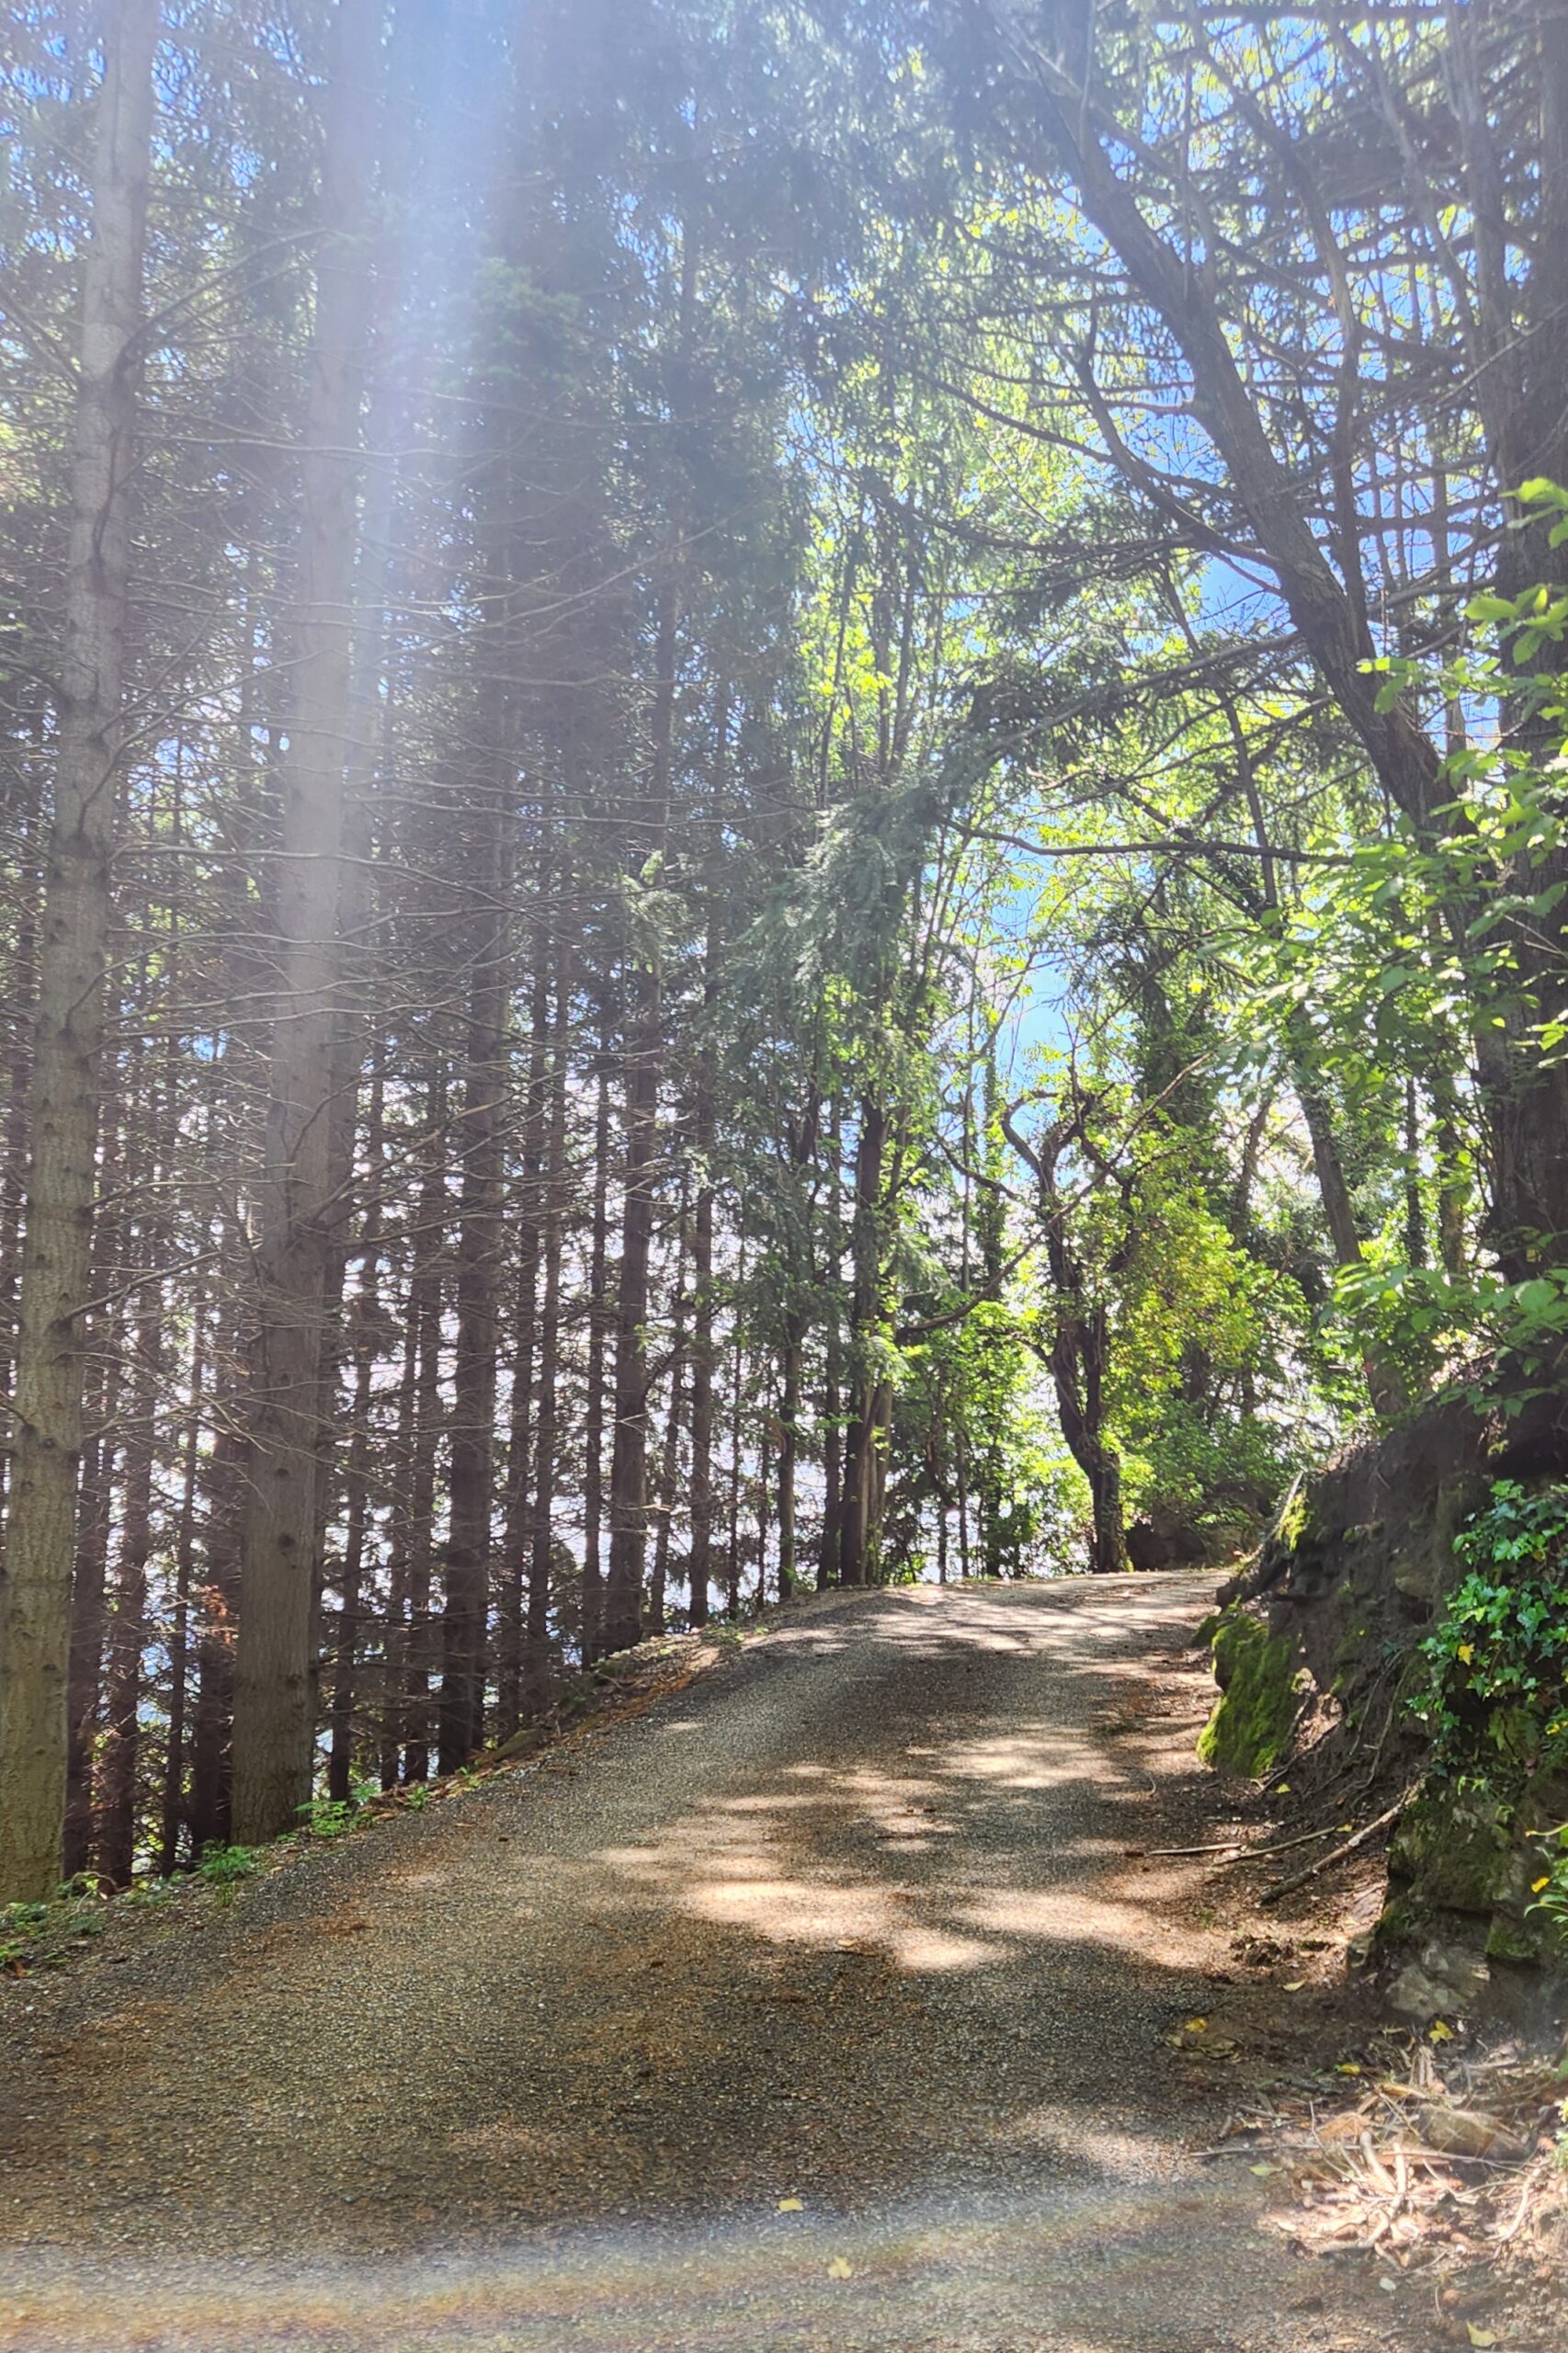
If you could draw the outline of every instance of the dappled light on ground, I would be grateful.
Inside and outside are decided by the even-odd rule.
[[[684,1821],[643,1844],[602,1848],[598,1859],[631,1901],[676,1905],[695,1918],[783,1946],[874,1951],[905,1973],[1005,1968],[1025,1946],[1085,1946],[1136,1954],[1155,1964],[1169,1925],[1161,1914],[1159,1879],[1142,1875],[1137,1892],[1085,1893],[1084,1870],[1114,1859],[1119,1842],[1106,1836],[1063,1835],[1052,1810],[1062,1797],[1092,1792],[1097,1806],[1133,1805],[1149,1795],[1148,1777],[1101,1749],[1086,1750],[1080,1723],[1041,1712],[1000,1727],[977,1716],[971,1679],[983,1659],[990,1695],[998,1666],[1026,1677],[1029,1695],[1062,1703],[1077,1685],[1104,1683],[1105,1652],[1138,1605],[1135,1590],[1121,1600],[1110,1580],[1092,1614],[1035,1589],[978,1588],[937,1598],[926,1588],[883,1597],[877,1649],[920,1665],[926,1707],[917,1738],[899,1743],[897,1764],[861,1762],[856,1749],[866,1728],[853,1714],[814,1726],[821,1752],[783,1764],[756,1786],[702,1800]],[[823,1657],[839,1647],[833,1618],[774,1639]]]
[[[1201,1613],[1202,1586],[1175,1579],[846,1597],[794,1615],[671,1706],[609,1729],[422,1819],[405,1818],[308,1862],[187,1949],[112,1974],[74,2021],[40,2038],[8,2143],[11,2239],[2,2353],[114,2353],[132,2346],[220,2353],[311,2347],[317,2353],[1201,2353],[1371,2352],[1401,2342],[1389,2326],[1303,2336],[1290,2305],[1315,2279],[1255,2227],[1268,2193],[1243,2166],[1198,2165],[1230,2087],[1194,2077],[1170,2031],[1197,2008],[1220,1937],[1171,1900],[1179,1867],[1134,1857],[1193,1763],[1190,1734],[1144,1736],[1151,1665]]]

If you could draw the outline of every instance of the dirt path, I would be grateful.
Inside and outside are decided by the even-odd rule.
[[[1310,2264],[1256,2225],[1267,2188],[1242,2162],[1196,2159],[1234,2096],[1220,2073],[1206,2082],[1166,2038],[1210,2001],[1222,1932],[1182,1924],[1180,1870],[1125,1859],[1181,1816],[1190,1736],[1128,1735],[1149,1660],[1189,1631],[1210,1587],[1176,1577],[892,1593],[815,1603],[690,1690],[531,1769],[322,1852],[112,1968],[7,1987],[0,2013],[5,2165],[0,2186],[0,2347],[355,2347],[608,2353],[786,2347],[926,2353],[1290,2353],[1424,2343],[1403,2296]]]

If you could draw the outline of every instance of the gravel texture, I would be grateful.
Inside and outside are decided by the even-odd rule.
[[[1308,2262],[1257,2225],[1266,2188],[1242,2163],[1196,2159],[1226,2114],[1225,2092],[1166,2040],[1206,2001],[1223,1932],[1193,1925],[1177,1872],[1125,1858],[1182,1821],[1183,1740],[1152,1775],[1119,1716],[1154,1656],[1188,1635],[1210,1587],[1187,1577],[835,1596],[793,1612],[688,1690],[462,1796],[324,1848],[107,1967],[7,1986],[0,2011],[0,2347],[291,2347],[614,2353],[665,2347],[948,2353],[1290,2353],[1424,2343],[1401,2291]]]

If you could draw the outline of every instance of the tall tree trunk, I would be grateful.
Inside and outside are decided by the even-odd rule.
[[[822,1417],[824,1499],[816,1581],[820,1591],[837,1580],[842,1527],[842,1481],[846,1437],[839,1426],[841,1406],[842,1171],[842,1118],[840,1099],[834,1096],[828,1125],[830,1178],[827,1216],[828,1251],[824,1271],[828,1300],[824,1357],[824,1385]]]
[[[123,1356],[119,1327],[94,1334],[105,1356],[89,1372],[85,1401],[89,1427],[83,1450],[74,1564],[68,1673],[69,1708],[66,1806],[62,1872],[70,1879],[90,1867],[96,1839],[95,1756],[100,1728],[108,1567],[115,1515]],[[109,1221],[100,1220],[99,1237]]]
[[[360,1270],[354,1307],[351,1353],[355,1370],[351,1427],[346,1479],[347,1520],[341,1574],[329,1722],[327,1797],[341,1803],[350,1796],[354,1760],[359,1642],[364,1613],[364,1579],[371,1515],[371,1405],[375,1368],[381,1338],[380,1270],[383,1245],[382,1223],[384,1084],[383,1055],[378,1043],[366,1126],[368,1171],[365,1212],[359,1237]]]
[[[541,1254],[543,1289],[539,1334],[539,1403],[536,1426],[532,1533],[523,1659],[522,1702],[528,1718],[538,1717],[548,1704],[551,1686],[550,1611],[555,1545],[554,1507],[561,1418],[559,1395],[562,1278],[568,1134],[568,1065],[572,992],[571,955],[563,943],[558,962],[543,1182]]]
[[[457,1319],[449,1473],[450,1525],[447,1548],[438,1733],[439,1769],[449,1772],[467,1761],[483,1741],[485,1695],[486,1624],[493,1541],[499,1282],[504,1237],[504,1119],[509,1075],[507,1021],[510,999],[511,785],[493,786],[480,876],[483,908],[471,982],[465,1090],[459,1127],[462,1161],[456,1297]]]
[[[96,1842],[96,1757],[101,1718],[108,1567],[115,1522],[121,1422],[120,1403],[127,1358],[122,1302],[94,1312],[83,1333],[88,1358],[84,1403],[85,1434],[77,1501],[69,1649],[67,1778],[62,1874],[71,1879],[89,1868]],[[95,1222],[91,1289],[96,1301],[121,1290],[126,1216],[121,1154],[125,1145],[123,1116],[107,1121],[99,1155],[99,1188],[106,1205]]]
[[[199,1597],[200,1624],[197,1648],[198,1686],[192,1715],[189,1812],[191,1853],[196,1859],[209,1845],[228,1843],[232,1826],[232,1732],[235,1620],[239,1581],[239,1535],[244,1508],[246,1449],[244,1439],[233,1428],[220,1428],[207,1472],[207,1578]],[[225,1399],[230,1413],[237,1411],[237,1399]]]
[[[583,1575],[581,1649],[584,1664],[590,1664],[601,1654],[604,1586],[603,1565],[603,1454],[608,1225],[608,1188],[610,1145],[610,1061],[608,1018],[600,1036],[597,1061],[593,1188],[590,1245],[584,1487],[585,1548]]]
[[[551,943],[547,926],[541,922],[535,936],[530,998],[530,1041],[520,1188],[516,1216],[519,1239],[503,1563],[498,1625],[496,1739],[506,1741],[517,1730],[523,1712],[524,1656],[532,1595],[530,1574],[534,1519],[531,1504],[536,1470],[536,1358],[539,1339],[540,1286],[544,1256],[546,1131],[551,1106]],[[538,881],[540,906],[548,902],[548,874],[541,869]],[[540,1414],[546,1408],[541,1368],[537,1397]]]
[[[713,1473],[715,1340],[714,1334],[715,1195],[713,1161],[716,1141],[716,1075],[711,1047],[706,1040],[698,1057],[694,1097],[693,1143],[697,1187],[692,1224],[693,1290],[689,1417],[691,1455],[689,1494],[688,1620],[694,1630],[709,1621],[715,1500]],[[716,893],[709,889],[705,928],[704,1012],[708,1012],[718,1000],[720,938]]]
[[[1106,1437],[1104,1388],[1109,1350],[1104,1305],[1087,1306],[1083,1300],[1081,1279],[1071,1261],[1065,1277],[1052,1273],[1058,1288],[1057,1326],[1050,1357],[1059,1418],[1064,1440],[1089,1485],[1091,1503],[1090,1571],[1098,1574],[1123,1573],[1129,1568],[1121,1496],[1120,1458]]]
[[[881,1198],[887,1123],[884,1108],[869,1093],[861,1100],[856,1162],[856,1196],[852,1236],[851,1348],[855,1381],[855,1406],[846,1448],[838,1581],[846,1586],[865,1585],[874,1564],[883,1384],[875,1363],[881,1309]]]
[[[443,1308],[442,1256],[445,1245],[447,1199],[443,1163],[448,1075],[437,1062],[428,1085],[428,1131],[425,1169],[417,1199],[415,1252],[407,1304],[416,1345],[413,1439],[403,1524],[406,1546],[407,1634],[400,1728],[403,1779],[414,1783],[428,1778],[430,1756],[430,1680],[436,1654],[436,1629],[431,1616],[437,1461],[441,1431],[440,1383]]]
[[[60,1877],[67,1768],[67,1694],[76,1489],[82,1443],[84,1372],[80,1324],[91,1263],[94,1173],[115,810],[126,747],[121,690],[129,590],[142,264],[153,114],[152,68],[161,14],[156,0],[119,0],[108,17],[77,367],[60,724],[39,955],[38,1004],[28,1119],[29,1160],[19,1296],[13,1481],[0,1606],[0,1903],[48,1896]]]
[[[778,1574],[780,1600],[792,1598],[797,1584],[797,1532],[796,1489],[805,1319],[800,1313],[791,1313],[787,1321],[783,1351],[777,1500],[778,1532]]]
[[[676,1506],[687,1370],[687,1300],[686,1276],[690,1206],[689,1174],[683,1183],[677,1227],[676,1265],[672,1283],[672,1330],[669,1382],[659,1483],[659,1511],[650,1604],[649,1631],[655,1635],[665,1631],[673,1526]]]
[[[273,1039],[261,1227],[248,1501],[243,1537],[242,1599],[234,1691],[233,1836],[245,1844],[289,1828],[311,1792],[313,1738],[317,1427],[330,1242],[331,1130],[341,843],[350,713],[357,472],[382,0],[339,0],[334,21],[303,457],[299,585],[288,750],[283,763],[281,848],[276,889],[280,1009]]]
[[[104,1751],[100,1768],[97,1866],[115,1887],[128,1886],[133,1874],[139,1812],[143,1656],[148,1634],[148,1564],[151,1552],[157,1392],[163,1355],[163,1302],[156,1278],[144,1289],[134,1340],[115,1604],[108,1632]]]
[[[740,1538],[741,1495],[744,1465],[743,1448],[743,1404],[744,1360],[744,1335],[739,1303],[744,1293],[748,1233],[747,1222],[743,1208],[736,1279],[736,1308],[733,1317],[731,1363],[729,1500],[726,1559],[726,1616],[733,1622],[740,1614],[742,1571]]]
[[[660,1054],[659,990],[655,973],[638,971],[632,977],[633,1014],[629,1042],[625,1112],[624,1199],[617,1307],[609,1509],[610,1537],[608,1569],[605,1586],[602,1648],[611,1654],[635,1644],[641,1633],[646,1526],[646,1472],[648,1394],[647,1331]]]
[[[615,1393],[610,1488],[610,1554],[605,1591],[603,1645],[610,1653],[634,1644],[641,1633],[647,1513],[648,1378],[646,1328],[656,1165],[659,1077],[664,1050],[663,983],[657,950],[651,942],[633,947],[626,979],[628,1000],[625,1063],[625,1183],[617,1313]],[[673,786],[684,551],[679,497],[671,493],[655,642],[648,784],[633,837],[642,861],[655,860],[665,850]],[[683,235],[672,407],[678,416],[688,408],[684,384],[695,314],[698,256],[690,231]]]
[[[1296,1056],[1291,1077],[1309,1135],[1317,1183],[1336,1264],[1344,1269],[1362,1265],[1364,1254],[1333,1119],[1326,1098],[1308,1068],[1304,1055]],[[1387,1418],[1398,1414],[1408,1402],[1404,1382],[1396,1367],[1373,1347],[1364,1352],[1363,1370],[1374,1412]]]
[[[188,1416],[183,1456],[181,1492],[175,1540],[175,1586],[169,1633],[169,1692],[158,1858],[159,1875],[169,1878],[184,1859],[185,1834],[189,1821],[186,1788],[191,1608],[195,1575],[197,1508],[208,1328],[206,1302],[199,1295],[193,1313],[187,1393]]]
[[[756,1606],[759,1610],[766,1606],[767,1597],[767,1539],[773,1473],[770,1426],[765,1416],[760,1446],[756,1491],[756,1525],[757,1553],[757,1578]]]
[[[420,1342],[418,1324],[406,1300],[402,1319],[403,1341],[392,1454],[391,1522],[387,1595],[381,1644],[380,1779],[383,1791],[394,1788],[398,1781],[402,1752],[403,1706],[410,1656],[408,1613],[410,1553],[408,1500],[412,1484]]]
[[[36,988],[39,901],[37,775],[40,757],[18,759],[22,791],[14,820],[17,827],[17,883],[19,904],[16,934],[6,965],[6,994],[9,1038],[5,1060],[6,1108],[0,1139],[0,1396],[12,1396],[28,1129],[28,1125]],[[4,1508],[11,1480],[11,1449],[0,1447],[0,1540],[3,1543]],[[41,739],[44,717],[40,710],[33,724],[33,733]]]

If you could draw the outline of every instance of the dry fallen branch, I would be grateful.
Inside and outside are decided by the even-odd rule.
[[[1317,1859],[1305,1869],[1262,1893],[1258,1899],[1262,1906],[1277,1903],[1318,1875],[1358,1851],[1381,1831],[1392,1825],[1415,1792],[1407,1789],[1398,1801],[1340,1847]]]

